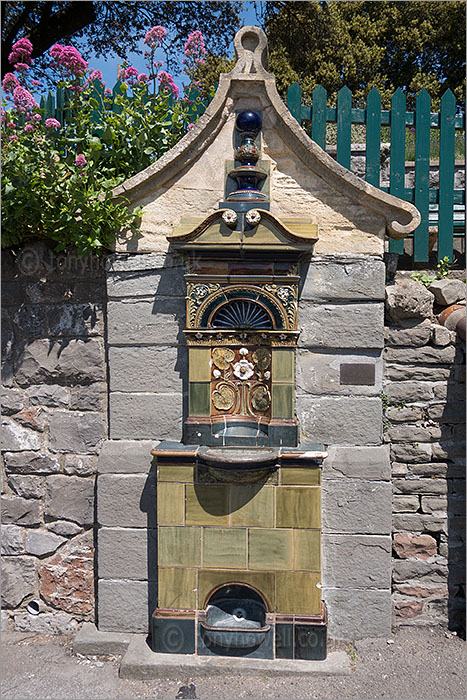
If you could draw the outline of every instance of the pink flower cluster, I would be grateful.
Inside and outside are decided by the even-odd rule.
[[[83,154],[79,154],[76,158],[75,161],[75,165],[79,168],[81,169],[85,167],[87,163],[85,156]]]
[[[7,94],[11,93],[12,94],[15,89],[20,86],[20,84],[17,78],[14,74],[9,72],[5,74],[2,83],[2,87],[3,91]]]
[[[190,59],[198,63],[204,59],[202,58],[206,53],[206,49],[203,36],[201,32],[197,30],[190,33],[185,44],[184,51],[185,58],[183,63],[189,63]]]
[[[89,83],[94,82],[92,81],[98,80],[103,83],[103,76],[101,71],[97,69],[93,69],[89,74],[87,79]]]
[[[17,86],[13,91],[13,96],[12,96],[15,107],[18,112],[22,112],[26,114],[30,114],[34,108],[40,107],[30,92],[21,86]]]
[[[124,68],[120,69],[117,75],[118,79],[128,83],[132,86],[145,83],[149,81],[148,75],[144,73],[140,73],[135,67],[131,66]]]
[[[158,79],[160,84],[160,88],[163,90],[170,90],[175,98],[178,98],[179,94],[179,88],[175,84],[171,75],[165,71],[160,71],[158,75]]]
[[[160,26],[154,26],[145,33],[144,43],[149,46],[153,50],[161,45],[167,33],[164,27]]]
[[[85,61],[78,50],[71,46],[63,46],[59,44],[55,44],[50,50],[49,52],[53,59],[52,63],[52,67],[61,70],[67,78],[74,79],[78,78],[84,75],[88,66],[88,62]]]
[[[45,121],[45,125],[47,129],[57,129],[61,128],[61,125],[59,121],[53,118],[49,118]]]
[[[30,65],[32,64],[32,58],[31,56],[33,47],[30,41],[26,38],[21,38],[13,44],[11,52],[8,57],[9,62],[14,66],[15,70],[20,71],[28,70]]]

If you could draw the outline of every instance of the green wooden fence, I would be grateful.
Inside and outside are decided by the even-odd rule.
[[[429,260],[429,226],[438,225],[438,259],[442,260],[446,256],[453,261],[453,236],[465,234],[465,190],[454,190],[455,130],[465,130],[465,115],[458,114],[454,95],[449,89],[443,94],[439,113],[430,112],[431,98],[425,89],[418,94],[414,113],[406,111],[406,98],[400,87],[391,98],[391,110],[382,110],[380,93],[374,88],[370,91],[365,108],[352,108],[352,92],[345,86],[338,92],[337,107],[327,107],[327,91],[320,85],[313,90],[311,106],[302,104],[302,91],[299,84],[295,83],[289,87],[287,98],[288,108],[298,122],[311,121],[311,137],[321,148],[326,149],[326,126],[328,122],[337,123],[337,162],[350,169],[351,151],[351,124],[360,124],[366,126],[366,159],[365,178],[367,182],[404,200],[414,203],[421,215],[421,222],[414,233],[413,262],[425,262]],[[414,187],[405,187],[405,175],[406,131],[408,127],[415,128],[415,178]],[[431,129],[440,129],[439,188],[430,188],[430,134]],[[390,164],[389,187],[381,185],[381,126],[390,126]],[[390,252],[404,253],[404,241],[390,239]]]

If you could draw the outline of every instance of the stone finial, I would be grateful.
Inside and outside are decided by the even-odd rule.
[[[260,27],[252,26],[245,26],[236,33],[234,40],[234,46],[237,59],[237,62],[231,74],[255,74],[261,77],[268,75],[268,48],[266,35]]]

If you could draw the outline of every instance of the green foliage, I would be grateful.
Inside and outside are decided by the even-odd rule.
[[[432,274],[420,271],[414,272],[410,275],[410,278],[423,284],[424,286],[429,287],[433,282],[437,280],[446,278],[450,275],[452,263],[447,255],[442,260],[438,262],[436,274]]]
[[[233,68],[236,60],[227,58],[210,53],[205,56],[204,61],[204,65],[198,65],[193,76],[193,82],[199,89],[201,98],[207,98],[212,92],[216,83],[218,82],[220,74],[230,72]]]
[[[438,262],[437,267],[437,271],[438,279],[448,278],[451,270],[451,262],[449,257],[445,256],[442,260]]]
[[[436,275],[418,271],[414,272],[410,275],[410,278],[423,284],[424,286],[429,287],[432,283],[438,279]]]
[[[355,106],[363,105],[369,91],[374,86],[381,92],[383,108],[389,108],[391,94],[400,86],[408,96],[408,109],[413,108],[415,96],[424,86],[430,94],[435,108],[447,87],[453,91],[459,104],[465,102],[465,2],[433,2],[405,1],[369,2],[353,1],[315,2],[263,2],[266,29],[270,48],[270,68],[276,75],[279,90],[284,93],[291,82],[298,81],[309,97],[317,84],[326,87],[332,103],[342,85],[347,85],[353,93]]]

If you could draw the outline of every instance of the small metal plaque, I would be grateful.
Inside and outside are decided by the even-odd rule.
[[[340,385],[375,385],[375,365],[368,363],[342,363],[340,366]]]

